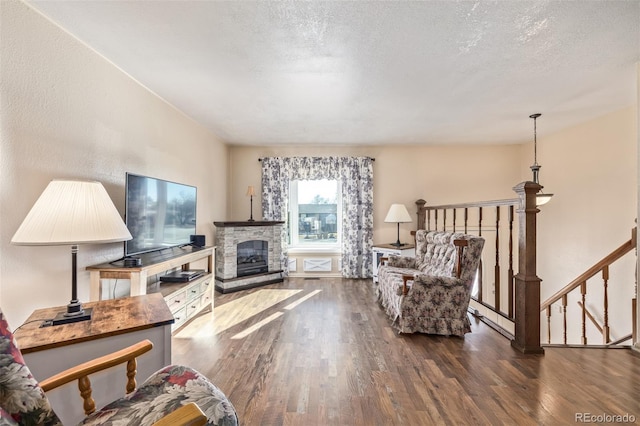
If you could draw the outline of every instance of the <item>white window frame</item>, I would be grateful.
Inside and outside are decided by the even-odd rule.
[[[295,252],[302,253],[307,252],[311,253],[326,252],[333,252],[338,253],[341,251],[342,232],[342,198],[341,183],[339,179],[324,179],[336,182],[336,199],[337,241],[334,243],[300,243],[299,239],[298,188],[298,181],[305,180],[315,180],[313,179],[300,179],[298,180],[291,180],[290,185],[289,208],[289,240],[290,238],[289,252]]]

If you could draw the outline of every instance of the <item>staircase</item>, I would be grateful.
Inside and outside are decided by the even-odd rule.
[[[631,252],[636,257],[637,237],[637,228],[632,228],[631,238],[591,267],[541,304],[540,311],[546,313],[547,331],[547,342],[545,346],[590,347],[629,347],[636,339],[637,333],[636,329],[637,301],[635,297],[637,293],[637,277],[633,278],[635,287],[632,298],[629,302],[631,306],[631,325],[629,333],[614,340],[611,339],[609,298],[610,286],[610,267]],[[558,321],[552,321],[552,314],[557,306],[562,316],[562,343],[552,342],[552,328]],[[580,318],[579,342],[572,342],[572,336],[577,336],[577,330],[571,328],[577,324],[569,319],[574,317],[570,312],[575,312],[576,308],[569,307],[569,301],[575,300]],[[589,342],[587,336],[587,326],[594,327],[602,337],[599,343]],[[596,309],[589,302],[589,296],[593,296],[602,306],[602,310]],[[631,280],[625,279],[618,279],[615,286],[624,285]],[[600,278],[600,285],[596,284],[597,289],[593,289],[595,280],[599,274]],[[614,316],[617,310],[611,310]],[[589,290],[586,282],[590,283]]]
[[[524,353],[544,353],[543,346],[602,347],[606,348],[629,347],[637,341],[637,281],[636,274],[628,272],[631,265],[637,265],[637,228],[632,229],[631,238],[542,303],[540,297],[540,279],[537,275],[537,254],[536,194],[541,187],[531,182],[524,182],[513,188],[519,198],[431,206],[421,199],[416,201],[418,229],[460,232],[481,236],[486,240],[483,257],[470,302],[470,313],[512,341],[512,346]],[[609,301],[610,297],[617,302],[612,310]],[[545,319],[547,328],[545,344],[544,328]]]

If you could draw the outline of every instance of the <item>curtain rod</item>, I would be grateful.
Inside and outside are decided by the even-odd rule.
[[[364,158],[367,158],[371,159],[374,163],[376,159],[373,157],[366,157]],[[262,161],[264,157],[259,157],[258,160],[260,162]]]

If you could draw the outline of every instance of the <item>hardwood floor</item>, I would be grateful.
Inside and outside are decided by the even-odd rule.
[[[173,361],[191,366],[209,377],[232,400],[242,425],[517,425],[548,425],[575,424],[578,416],[634,416],[633,424],[640,422],[640,354],[624,349],[581,349],[547,348],[545,355],[523,355],[511,348],[508,340],[472,317],[472,332],[463,338],[422,335],[398,335],[375,299],[371,281],[330,278],[307,280],[296,278],[281,283],[224,295],[216,293],[214,315],[209,312],[202,313],[173,337]]]

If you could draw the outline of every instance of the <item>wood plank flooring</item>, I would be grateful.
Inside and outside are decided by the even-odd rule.
[[[173,362],[188,365],[203,373],[222,389],[234,405],[242,425],[552,425],[575,424],[578,416],[634,416],[634,424],[640,424],[640,354],[626,349],[585,349],[547,348],[545,355],[523,355],[511,348],[508,340],[472,317],[472,332],[463,338],[422,335],[398,335],[375,299],[371,281],[334,278],[307,280],[296,278],[281,283],[223,295],[216,292],[214,313],[205,312],[173,336]]]

